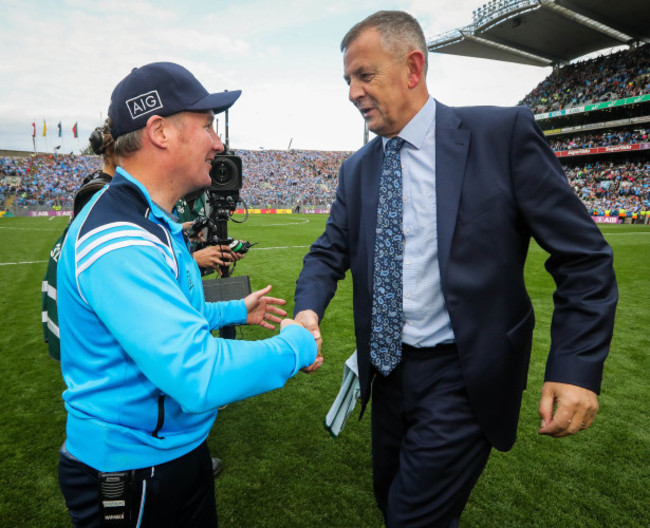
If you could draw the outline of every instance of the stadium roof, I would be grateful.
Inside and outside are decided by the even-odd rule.
[[[432,52],[483,58],[541,66],[564,64],[584,55],[607,48],[643,41],[650,42],[650,0],[493,0],[473,11],[473,23],[465,27],[453,30],[429,41],[428,49]]]

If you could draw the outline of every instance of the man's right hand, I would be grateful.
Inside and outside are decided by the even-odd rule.
[[[323,364],[323,358],[321,354],[322,340],[320,330],[318,325],[319,321],[318,315],[312,310],[304,310],[297,313],[293,320],[300,324],[310,331],[316,340],[317,348],[317,356],[315,362],[310,366],[302,369],[303,372],[308,373],[313,373]]]

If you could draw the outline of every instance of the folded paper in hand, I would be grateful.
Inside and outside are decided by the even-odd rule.
[[[360,386],[358,374],[357,354],[356,350],[345,362],[343,378],[342,384],[338,394],[325,419],[324,425],[327,430],[335,439],[343,429],[349,416],[353,410],[356,404],[356,400],[360,397]]]

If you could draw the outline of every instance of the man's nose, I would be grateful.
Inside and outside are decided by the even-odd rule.
[[[214,130],[212,130],[213,144],[213,148],[216,152],[220,153],[224,152],[225,149],[223,144],[221,140]]]
[[[349,100],[354,104],[356,104],[358,100],[362,97],[364,92],[359,83],[352,80],[349,85]]]

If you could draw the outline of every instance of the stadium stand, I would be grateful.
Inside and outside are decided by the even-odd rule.
[[[650,129],[646,128],[637,129],[633,127],[628,127],[623,129],[572,135],[565,137],[549,138],[550,146],[556,151],[565,151],[579,149],[583,149],[647,142],[650,133]]]
[[[650,44],[643,43],[650,40],[650,2],[595,0],[492,0],[473,12],[473,23],[428,43],[429,51],[471,56],[553,67],[553,72],[519,102],[529,106],[564,168],[570,183],[597,221],[650,222]],[[243,187],[240,194],[249,208],[284,208],[309,207],[327,209],[333,200],[340,165],[350,152],[237,150],[243,161]],[[22,157],[10,155],[0,159],[0,210],[9,209],[16,215],[30,210],[69,209],[73,195],[83,176],[99,168],[100,158],[81,156],[51,154]],[[575,60],[589,53],[625,44],[626,49],[584,60]]]
[[[472,12],[472,23],[429,40],[428,49],[433,52],[491,59],[540,66],[565,65],[592,52],[623,45],[632,45],[650,39],[650,2],[642,0],[567,0],[491,0]]]
[[[243,170],[243,184],[241,196],[250,208],[293,208],[297,206],[306,207],[330,207],[338,180],[339,164],[352,153],[345,152],[303,151],[298,150],[280,151],[252,151],[240,150],[235,153],[242,158]]]
[[[0,205],[3,209],[7,207],[7,201],[11,199],[11,207],[21,211],[31,209],[71,208],[74,194],[84,176],[96,170],[101,167],[101,158],[93,156],[83,156],[48,154],[17,157],[0,157]]]
[[[434,52],[542,66],[553,66],[553,72],[519,102],[531,108],[539,125],[559,159],[573,188],[599,222],[649,222],[650,198],[650,61],[650,2],[633,0],[491,0],[472,13],[472,23],[429,40],[428,49]],[[579,58],[598,53],[596,57],[584,61]],[[617,49],[612,53],[602,52]]]
[[[603,108],[571,107],[573,111],[562,108],[535,116],[560,160],[575,191],[593,215],[618,220],[648,222],[650,205],[650,103],[640,100],[650,92],[647,84],[634,101],[626,105],[618,105],[619,100],[612,100]],[[256,151],[240,150],[235,152],[242,157],[244,174],[241,195],[249,208],[289,208],[304,207],[327,208],[333,200],[340,163],[351,153],[315,151]],[[49,154],[0,158],[0,208],[10,210],[17,216],[31,211],[69,210],[76,189],[85,175],[99,168],[101,163],[100,157]],[[571,68],[569,76],[573,79],[581,79],[579,62]],[[591,79],[592,62],[585,64],[585,81]],[[524,99],[531,100],[540,93],[539,86]],[[552,75],[556,81],[563,81],[562,76],[555,71]],[[548,86],[545,79],[540,85]]]
[[[543,81],[520,102],[529,106],[537,114],[607,101],[614,101],[639,96],[650,92],[650,46],[644,45],[630,50],[626,50],[559,68]]]
[[[328,208],[333,200],[340,164],[351,152],[302,151],[298,150],[281,151],[267,150],[256,151],[240,150],[234,153],[241,156],[243,165],[243,185],[240,195],[249,208],[288,208],[303,207]],[[0,158],[0,209],[11,209],[13,215],[24,215],[31,211],[45,211],[54,209],[69,210],[76,190],[85,176],[101,167],[101,157],[47,154]]]
[[[519,103],[526,104],[536,113],[535,117],[564,168],[568,178],[575,191],[598,221],[625,222],[648,222],[650,206],[650,86],[650,45],[646,44],[572,64],[562,68],[557,68]]]

